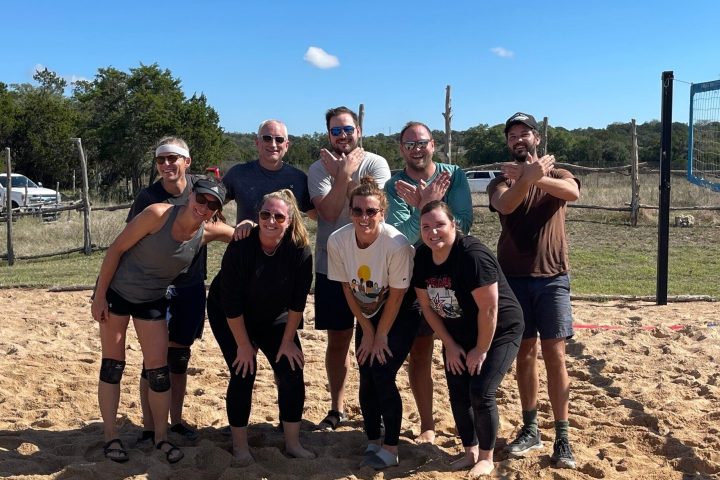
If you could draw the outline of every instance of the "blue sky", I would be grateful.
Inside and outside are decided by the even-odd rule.
[[[181,80],[186,95],[203,92],[220,115],[222,128],[231,132],[250,132],[265,118],[284,119],[293,135],[324,130],[324,110],[341,104],[354,108],[365,103],[365,134],[396,132],[409,120],[419,120],[442,130],[446,84],[452,86],[453,129],[463,130],[479,124],[498,124],[518,110],[548,118],[553,126],[598,128],[636,118],[640,123],[660,117],[661,71],[675,71],[674,120],[688,122],[689,83],[720,79],[720,4],[717,0],[681,1],[615,1],[499,2],[493,1],[399,2],[265,1],[126,1],[122,2],[3,0],[0,33],[0,80],[6,84],[32,82],[33,69],[40,64],[64,77],[92,79],[99,68],[110,66],[123,70],[155,62]],[[322,69],[306,59],[311,46],[336,58],[337,66]]]

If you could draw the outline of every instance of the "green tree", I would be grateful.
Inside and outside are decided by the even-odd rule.
[[[53,73],[46,69],[35,74],[33,78],[41,84],[37,87],[30,84],[12,85],[13,91],[10,95],[15,101],[11,113],[14,117],[5,123],[10,126],[6,134],[6,144],[13,150],[14,164],[13,169],[49,186],[67,179],[67,171],[76,161],[71,138],[77,135],[77,115],[70,100],[62,95],[66,82]]]
[[[470,165],[483,165],[492,164],[509,160],[508,156],[504,132],[504,125],[500,124],[489,128],[487,124],[481,124],[466,131],[464,137],[464,146],[466,150],[466,157]]]

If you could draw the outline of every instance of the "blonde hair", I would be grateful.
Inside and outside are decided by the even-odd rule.
[[[297,203],[296,198],[290,189],[283,189],[269,193],[263,196],[261,204],[261,209],[269,199],[277,199],[282,201],[287,205],[291,224],[289,230],[293,244],[298,247],[306,247],[309,243],[309,238],[308,233],[301,216]]]
[[[156,148],[162,145],[168,144],[172,144],[177,145],[189,151],[190,153],[190,149],[185,140],[179,137],[173,136],[165,136],[160,139],[157,143],[155,147]]]
[[[359,196],[367,197],[370,196],[376,196],[378,199],[381,207],[385,212],[388,204],[386,196],[383,190],[378,185],[372,176],[365,176],[360,179],[360,184],[351,190],[349,197],[349,207],[353,209],[353,203],[354,197]]]

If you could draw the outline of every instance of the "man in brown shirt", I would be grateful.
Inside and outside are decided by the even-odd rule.
[[[575,459],[568,440],[569,381],[565,363],[565,341],[573,335],[569,279],[568,247],[565,232],[566,202],[578,200],[580,193],[580,182],[567,170],[554,168],[555,157],[549,154],[539,158],[537,154],[540,137],[534,116],[518,112],[507,120],[505,130],[507,145],[514,161],[502,167],[503,175],[493,180],[488,187],[491,211],[498,211],[502,229],[498,244],[498,260],[523,310],[525,328],[517,361],[517,379],[523,413],[523,426],[516,439],[505,448],[510,455],[521,456],[532,450],[543,448],[537,421],[538,371],[537,362],[539,338],[547,373],[549,399],[553,410],[556,434],[551,463],[557,467],[575,468]]]

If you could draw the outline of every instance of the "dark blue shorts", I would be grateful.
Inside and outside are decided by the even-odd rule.
[[[524,328],[523,339],[535,338],[539,335],[541,340],[564,338],[570,338],[574,335],[570,291],[569,277],[566,273],[552,277],[506,277],[523,310],[524,322]]]
[[[329,280],[326,274],[316,273],[315,280],[315,329],[320,330],[346,330],[354,328],[354,316],[348,305],[343,292],[342,283],[337,281]]]
[[[108,308],[110,312],[116,315],[124,316],[129,315],[136,319],[149,320],[165,320],[166,316],[168,301],[165,297],[148,302],[134,303],[128,301],[111,288],[108,288],[106,294],[106,300],[108,304]]]
[[[182,287],[171,286],[168,290],[170,297],[167,314],[169,333],[169,340],[184,346],[191,346],[195,340],[201,338],[204,326],[206,298],[206,293],[204,281],[196,284]]]

